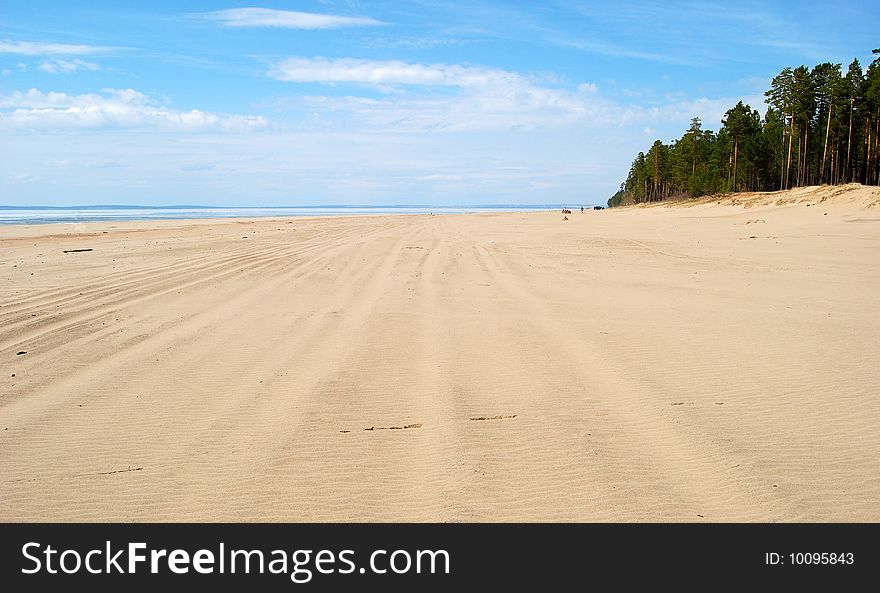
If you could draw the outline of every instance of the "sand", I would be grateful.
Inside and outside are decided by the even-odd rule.
[[[563,216],[559,212],[111,223],[0,227],[0,521],[880,521],[880,190],[853,186],[715,199],[674,206],[628,208]]]

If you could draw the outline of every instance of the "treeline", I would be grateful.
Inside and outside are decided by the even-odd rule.
[[[703,129],[699,118],[693,118],[690,127],[681,138],[667,145],[657,139],[646,154],[640,152],[633,162],[628,176],[618,192],[607,201],[609,206],[736,191],[769,191],[807,185],[849,183],[880,184],[880,48],[872,51],[877,57],[864,72],[858,60],[854,60],[843,74],[840,64],[822,63],[810,70],[804,66],[783,69],[772,81],[771,87],[765,94],[769,106],[762,119],[758,111],[740,102],[725,113],[719,133]]]

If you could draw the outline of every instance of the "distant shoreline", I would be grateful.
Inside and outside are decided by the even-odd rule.
[[[20,207],[0,206],[0,225],[17,225],[150,220],[188,220],[204,218],[247,218],[375,215],[424,214],[455,214],[477,212],[518,212],[551,211],[575,206],[558,204],[514,205],[441,206],[403,205],[379,206],[336,205],[330,206],[238,207],[208,206],[123,206],[119,205],[105,206],[62,206],[46,207],[36,206]]]

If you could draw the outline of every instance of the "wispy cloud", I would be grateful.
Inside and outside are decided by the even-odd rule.
[[[545,130],[557,129],[607,131],[621,129],[668,128],[676,123],[683,126],[695,115],[702,117],[706,125],[716,129],[725,110],[742,98],[763,111],[762,94],[738,97],[706,98],[690,101],[668,97],[653,104],[623,102],[602,94],[595,83],[566,81],[478,65],[436,64],[350,59],[304,58],[295,57],[280,62],[269,74],[276,79],[300,83],[322,83],[330,85],[357,84],[381,89],[394,87],[398,92],[379,98],[354,94],[302,96],[275,107],[300,111],[309,125],[345,128],[374,132],[400,133],[426,131],[445,132]]]
[[[276,79],[300,83],[358,84],[381,88],[390,87],[403,90],[383,99],[352,95],[299,97],[294,103],[296,108],[324,120],[337,118],[368,129],[398,132],[408,130],[463,131],[486,130],[516,130],[560,127],[576,122],[590,123],[619,121],[619,117],[610,117],[611,103],[601,97],[595,84],[583,83],[570,88],[561,88],[546,78],[478,65],[432,64],[352,59],[290,58],[279,63],[269,74]],[[436,91],[436,87],[452,87],[452,91]]]
[[[559,46],[581,50],[589,53],[642,60],[668,64],[689,65],[696,63],[695,58],[645,51],[617,46],[613,44],[595,40],[566,39],[562,37],[552,38],[552,43]]]
[[[0,43],[0,53],[4,53],[37,56],[68,55],[90,55],[108,53],[121,49],[116,47],[70,44],[53,43],[22,41],[2,40]]]
[[[97,64],[76,58],[72,60],[58,59],[47,60],[38,65],[37,68],[42,71],[50,74],[69,73],[79,70],[91,70],[89,71],[101,70]]]
[[[463,45],[470,42],[461,38],[445,37],[430,37],[408,36],[407,37],[387,38],[378,37],[367,40],[365,45],[368,47],[382,49],[394,49],[423,50]]]
[[[807,59],[818,62],[824,60],[828,60],[828,56],[833,55],[833,50],[819,43],[814,43],[808,40],[798,40],[767,37],[757,40],[755,44],[765,47],[780,51],[803,59]]]
[[[406,133],[428,131],[450,133],[473,132],[516,132],[528,130],[558,130],[575,126],[580,129],[619,126],[628,116],[625,110],[599,97],[562,90],[523,85],[505,88],[482,87],[456,96],[407,96],[378,99],[351,96],[341,97],[316,96],[301,98],[301,105],[304,110],[331,118],[335,115],[340,116],[344,125],[371,132]]]
[[[331,83],[355,83],[379,85],[407,85],[452,86],[466,87],[515,82],[523,78],[518,74],[499,69],[494,69],[478,66],[466,66],[454,64],[427,64],[411,63],[395,60],[378,61],[347,58],[342,59],[312,58],[303,58],[295,57],[284,60],[271,70],[269,75],[279,80],[304,83],[308,82]]]
[[[59,131],[73,129],[125,129],[156,128],[168,131],[195,132],[216,131],[247,131],[265,127],[267,123],[263,117],[221,114],[194,109],[190,111],[181,111],[154,105],[149,96],[132,89],[105,89],[102,94],[73,95],[59,92],[41,92],[35,88],[25,92],[16,92],[6,96],[0,96],[0,128]]]
[[[762,47],[799,59],[827,59],[830,50],[824,37],[819,41],[805,31],[803,18],[786,19],[783,11],[774,9],[765,2],[739,2],[734,10],[721,10],[717,2],[685,0],[668,0],[664,2],[603,2],[592,0],[559,0],[582,24],[582,31],[575,31],[563,25],[552,24],[553,34],[543,37],[550,44],[577,49],[594,54],[648,61],[673,65],[709,66],[734,62],[760,62],[763,56],[754,49]],[[814,9],[811,18],[818,18]],[[727,41],[720,45],[719,38]]]
[[[205,13],[198,13],[196,16],[215,21],[227,27],[264,27],[298,29],[329,29],[346,27],[383,25],[382,21],[363,16],[349,16],[315,13],[259,8],[237,8]]]

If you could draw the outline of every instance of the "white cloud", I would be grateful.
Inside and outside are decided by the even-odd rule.
[[[465,44],[467,41],[457,38],[425,37],[407,36],[409,37],[389,38],[374,38],[367,41],[366,45],[372,48],[422,50],[440,47],[457,46]]]
[[[538,77],[495,68],[455,64],[430,64],[352,59],[302,58],[294,57],[280,62],[269,74],[276,79],[301,83],[346,83],[365,84],[382,90],[389,86],[406,90],[382,99],[353,96],[302,97],[298,106],[314,117],[328,116],[354,120],[370,129],[467,131],[478,130],[514,130],[561,127],[575,122],[604,125],[618,122],[620,116],[612,113],[614,105],[601,97],[595,84],[583,83],[570,90],[558,87],[557,81],[545,76]],[[452,87],[452,91],[434,92],[435,87]]]
[[[301,100],[303,110],[330,117],[339,116],[345,124],[350,118],[359,126],[371,131],[404,132],[435,131],[452,132],[506,130],[510,131],[559,128],[575,123],[588,124],[603,124],[603,119],[598,113],[606,108],[601,100],[593,104],[581,100],[566,91],[527,86],[502,89],[483,88],[478,91],[450,97],[397,97],[378,99],[351,96],[341,97],[320,96],[306,97]]]
[[[39,56],[62,55],[85,55],[107,53],[119,49],[114,47],[98,46],[75,44],[66,44],[22,41],[12,41],[7,39],[0,41],[0,53],[7,53],[23,55]]]
[[[598,92],[598,86],[594,83],[582,83],[577,86],[578,92],[586,94],[594,94]]]
[[[572,48],[592,53],[616,57],[636,59],[671,64],[684,65],[691,64],[694,60],[690,57],[684,57],[661,53],[645,52],[598,41],[587,41],[580,39],[567,39],[560,36],[551,40],[554,44],[564,47]]]
[[[369,17],[333,15],[261,8],[240,8],[222,10],[214,12],[203,13],[199,16],[216,21],[227,27],[264,27],[302,29],[328,29],[353,26],[372,26],[384,24],[380,21]]]
[[[7,178],[11,181],[15,183],[26,183],[40,179],[35,175],[27,173],[20,173]]]
[[[693,117],[700,117],[704,128],[716,131],[720,129],[725,112],[733,107],[740,101],[756,110],[763,116],[766,110],[765,98],[761,93],[742,96],[716,98],[712,99],[704,97],[693,100],[673,102],[662,106],[646,110],[652,121],[669,122],[687,122]],[[680,137],[687,128],[683,128],[676,133],[676,138]],[[663,141],[668,141],[673,138],[667,138]]]
[[[105,89],[102,94],[71,95],[57,92],[43,93],[35,88],[23,93],[18,91],[6,96],[0,96],[0,127],[15,129],[30,129],[56,131],[68,129],[123,129],[156,128],[169,131],[246,131],[265,127],[267,123],[263,117],[220,114],[198,110],[180,111],[153,105],[149,97],[133,89]]]
[[[270,71],[269,75],[279,80],[304,83],[308,82],[335,83],[345,82],[378,85],[411,85],[471,87],[499,84],[510,84],[523,80],[523,76],[508,71],[477,66],[465,66],[453,64],[429,64],[410,63],[394,60],[381,61],[346,58],[338,59],[293,57],[280,62]]]
[[[101,69],[97,64],[76,58],[72,60],[56,59],[47,60],[38,65],[37,68],[42,71],[50,74],[65,73],[70,73],[79,70],[88,70],[93,71]]]
[[[354,95],[325,95],[300,97],[286,102],[278,108],[300,110],[303,129],[355,129],[367,132],[405,133],[410,132],[442,132],[568,130],[572,133],[613,134],[625,128],[651,135],[661,131],[666,141],[681,135],[692,117],[701,116],[705,127],[717,130],[724,112],[741,99],[763,112],[761,96],[731,97],[685,101],[668,100],[654,107],[624,103],[603,95],[595,83],[573,83],[482,66],[451,64],[431,64],[353,59],[302,58],[295,57],[278,63],[268,74],[276,79],[298,83],[359,84],[383,91],[390,87],[399,91],[380,98]]]

